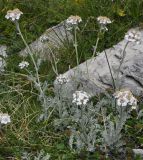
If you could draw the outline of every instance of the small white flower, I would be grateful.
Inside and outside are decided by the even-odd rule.
[[[137,106],[132,106],[131,108],[132,110],[136,110],[137,108]]]
[[[132,96],[130,99],[129,104],[130,105],[137,106],[137,99],[136,98]]]
[[[1,113],[0,114],[0,123],[2,124],[6,124],[11,122],[10,116],[8,114],[4,113],[5,114]]]
[[[126,33],[125,36],[125,40],[127,40],[129,42],[136,42],[138,45],[140,43],[141,37],[141,33],[138,31],[134,29],[132,29]]]
[[[59,74],[56,78],[56,83],[60,85],[67,83],[69,80],[65,75]]]
[[[29,64],[27,61],[23,61],[20,63],[19,64],[20,69],[26,68],[30,65]]]
[[[49,41],[49,37],[45,35],[44,35],[40,37],[40,40],[42,43],[47,42]]]
[[[112,23],[110,19],[108,17],[104,16],[99,16],[97,19],[97,20],[100,24],[104,24],[104,25]]]
[[[118,98],[117,101],[117,105],[120,106],[124,107],[128,105],[128,100],[125,98]]]
[[[137,100],[133,95],[130,90],[124,89],[121,90],[116,92],[112,95],[117,99],[117,105],[120,106],[128,106],[126,105],[133,106],[137,106]]]
[[[75,103],[77,105],[86,105],[89,100],[89,99],[91,96],[87,93],[83,91],[75,91],[77,92],[73,93],[73,99],[72,103]]]
[[[112,23],[112,22],[108,17],[104,16],[99,16],[97,19],[98,22],[100,26],[101,30],[109,31],[107,30],[109,29],[105,26],[108,24]]]
[[[82,20],[81,17],[77,16],[73,16],[71,15],[66,21],[66,28],[69,32],[70,31],[75,27],[78,27],[75,29],[79,29],[78,26],[79,23],[83,21]]]
[[[78,15],[75,16],[71,15],[66,21],[67,24],[70,25],[78,25],[78,23],[82,22],[82,21],[81,17],[77,16]]]
[[[10,19],[11,21],[15,21],[20,19],[20,16],[24,13],[22,12],[17,8],[13,10],[8,10],[7,13],[5,17],[6,19]]]

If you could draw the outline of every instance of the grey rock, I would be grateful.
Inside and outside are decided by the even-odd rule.
[[[60,91],[63,96],[67,97],[71,97],[72,94],[77,90],[83,90],[94,96],[95,95],[102,92],[105,92],[105,90],[113,87],[112,79],[110,73],[109,69],[105,55],[105,52],[103,51],[96,57],[88,60],[74,68],[64,73],[64,76],[68,77],[69,81],[68,83],[62,85],[62,86],[55,83],[55,91],[56,93]],[[139,44],[129,43],[126,49],[126,56],[125,58],[119,74],[119,78],[118,83],[116,79],[116,84],[119,88],[119,89],[123,88],[127,88],[131,90],[135,95],[141,95],[143,91],[143,41],[140,42],[142,43]],[[117,73],[119,69],[119,65],[121,60],[123,51],[126,44],[126,40],[123,40],[111,48],[107,49],[106,50],[106,51],[109,61],[114,79],[118,78],[117,77]],[[141,39],[142,41],[143,39],[143,32],[141,29]]]
[[[39,54],[42,59],[46,59],[45,58],[49,59],[51,56],[51,52],[53,52],[55,54],[61,46],[64,47],[64,42],[66,42],[71,41],[72,37],[71,32],[67,30],[67,26],[66,26],[65,22],[61,22],[61,23],[48,29],[35,41],[29,45],[29,46],[34,54]],[[25,56],[28,54],[28,51],[26,47],[24,50],[20,51],[20,55]]]
[[[133,149],[133,152],[135,156],[139,155],[142,159],[143,157],[143,149]]]
[[[3,72],[4,70],[4,68],[6,64],[5,59],[7,56],[7,55],[6,51],[7,47],[3,45],[0,45],[0,72]]]

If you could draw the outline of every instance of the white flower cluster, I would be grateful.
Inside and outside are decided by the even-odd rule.
[[[82,22],[82,21],[81,17],[77,16],[78,15],[75,16],[71,15],[66,21],[67,24],[70,25],[78,25],[78,23]]]
[[[87,93],[83,91],[75,91],[77,92],[73,93],[73,99],[72,103],[75,103],[77,105],[86,105],[89,100],[89,99],[91,96]]]
[[[26,68],[30,65],[29,64],[27,61],[23,61],[20,63],[19,64],[20,69]]]
[[[123,90],[117,91],[118,92],[114,93],[114,96],[117,100],[117,105],[119,106],[123,106],[123,107],[128,105],[133,107],[133,109],[137,108],[134,106],[137,106],[137,100],[133,95],[130,90],[125,89],[121,89]]]
[[[60,85],[67,83],[69,80],[65,75],[59,74],[56,78],[56,83]]]
[[[98,23],[100,24],[101,30],[109,31],[107,30],[109,29],[105,26],[108,24],[112,23],[112,22],[108,17],[104,16],[99,16],[97,19]]]
[[[12,20],[13,21],[19,20],[21,15],[24,13],[22,12],[17,8],[13,10],[8,10],[6,15],[5,18],[8,19]]]
[[[2,124],[6,124],[11,122],[10,116],[8,114],[4,113],[0,113],[0,123]]]
[[[132,29],[128,31],[125,35],[125,40],[127,40],[129,42],[136,42],[138,45],[140,43],[141,37],[141,33],[138,31],[134,29]]]
[[[40,37],[40,40],[42,43],[47,42],[49,41],[49,37],[45,35],[44,35]]]

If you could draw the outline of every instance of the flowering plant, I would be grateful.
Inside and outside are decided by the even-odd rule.
[[[141,36],[140,32],[134,29],[132,29],[128,31],[125,35],[125,40],[127,40],[129,42],[137,42],[135,43],[139,44],[141,40]]]
[[[81,17],[77,16],[78,15],[75,16],[71,15],[66,21],[67,24],[70,25],[78,25],[78,23],[82,22],[82,21]]]
[[[98,24],[99,22],[100,28],[101,30],[108,31],[108,28],[106,27],[108,23],[109,24],[113,22],[107,17],[105,16],[100,16],[97,18]]]
[[[83,91],[75,91],[77,92],[73,93],[73,99],[72,103],[75,103],[77,105],[86,105],[89,100],[89,99],[91,96],[87,93]]]
[[[26,61],[23,61],[20,63],[19,64],[20,69],[23,69],[28,67],[29,65],[30,64]]]
[[[60,85],[67,83],[69,80],[67,77],[61,74],[59,74],[56,78],[55,82]]]
[[[117,101],[117,105],[120,106],[128,106],[126,105],[133,106],[137,106],[137,99],[132,95],[131,91],[126,89],[123,89],[114,93],[114,97],[115,97]]]
[[[16,21],[20,19],[20,16],[24,13],[22,12],[17,8],[13,10],[8,10],[6,16],[5,17],[6,19],[10,19],[12,21]]]
[[[2,124],[6,124],[11,122],[10,116],[6,113],[0,113],[0,123]]]

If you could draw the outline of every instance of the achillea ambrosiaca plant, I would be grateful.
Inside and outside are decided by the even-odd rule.
[[[76,15],[76,16],[71,15],[66,21],[67,24],[70,25],[78,25],[81,21],[82,23],[82,21],[81,17]]]
[[[61,128],[61,130],[68,129],[70,130],[69,135],[69,144],[71,148],[79,151],[84,150],[92,152],[96,150],[96,146],[105,148],[105,152],[108,153],[108,148],[114,149],[124,145],[121,140],[122,134],[122,130],[125,124],[127,119],[131,116],[130,113],[132,109],[136,109],[137,104],[137,100],[129,90],[121,90],[114,93],[114,98],[109,95],[99,100],[96,104],[90,101],[91,96],[87,92],[80,90],[74,92],[71,101],[69,101],[63,97],[60,97],[60,95],[54,97],[48,97],[46,93],[48,85],[46,79],[43,83],[40,78],[39,73],[39,67],[42,61],[37,61],[33,55],[30,48],[26,42],[21,32],[18,21],[20,17],[23,13],[18,9],[14,9],[7,12],[6,18],[9,19],[15,23],[18,31],[23,41],[26,46],[32,61],[34,65],[35,72],[28,72],[29,74],[27,77],[32,81],[37,91],[39,100],[40,100],[43,112],[38,120],[46,120],[50,117],[53,112],[57,116],[54,120],[55,126]],[[70,16],[66,21],[67,25],[71,26],[74,31],[73,42],[73,46],[75,47],[77,66],[79,63],[77,46],[78,46],[77,40],[77,36],[78,24],[82,21],[81,17],[77,16]],[[97,20],[100,26],[99,34],[94,50],[93,56],[95,55],[99,39],[100,33],[104,32],[108,30],[106,26],[112,22],[108,17],[98,16]],[[137,32],[133,31],[126,34],[125,39],[129,42],[137,42],[140,40],[140,36]],[[62,85],[68,83],[69,79],[65,75],[59,74],[56,69],[56,75],[58,75],[55,81],[58,84],[62,87]],[[10,116],[8,114],[4,114],[0,113],[0,124],[6,124],[11,122]],[[19,65],[20,69],[26,69],[29,65],[29,63],[23,60]],[[48,41],[48,37],[40,37],[40,41],[44,42]],[[119,67],[119,71],[125,56],[125,48],[123,54],[123,58]],[[108,64],[110,71],[111,71],[109,62]],[[106,58],[108,63],[108,57]],[[47,156],[49,159],[49,155],[47,155]],[[112,77],[112,71],[111,74]],[[66,90],[63,91],[66,92]],[[52,111],[49,110],[52,109]]]
[[[125,35],[124,39],[127,41],[123,50],[122,55],[122,59],[121,59],[119,67],[117,71],[116,82],[116,88],[119,88],[120,87],[118,83],[119,83],[120,80],[119,75],[121,68],[127,53],[126,50],[126,49],[128,45],[128,44],[132,42],[133,43],[140,44],[141,40],[141,33],[136,29],[132,29],[128,31]]]
[[[107,17],[103,16],[99,16],[98,18],[97,16],[97,21],[99,25],[100,29],[99,27],[99,31],[97,39],[96,44],[94,48],[94,52],[93,55],[94,57],[96,53],[96,51],[100,37],[100,35],[102,32],[102,30],[104,34],[105,31],[108,31],[108,28],[106,26],[111,23],[113,22]]]
[[[117,105],[120,106],[124,107],[128,105],[131,106],[137,106],[137,100],[133,95],[130,90],[125,89],[121,89],[123,90],[118,91],[115,93],[114,94],[115,99],[116,97]]]
[[[6,16],[5,17],[6,19],[10,19],[12,21],[16,21],[20,19],[20,16],[24,13],[22,12],[17,8],[13,10],[8,10]]]
[[[29,80],[33,82],[35,89],[38,91],[39,95],[38,94],[39,101],[40,101],[43,108],[42,107],[44,114],[43,120],[45,118],[46,120],[47,116],[47,112],[49,112],[48,110],[49,105],[46,103],[50,102],[47,100],[48,98],[45,93],[48,85],[46,80],[43,82],[40,81],[39,71],[39,67],[41,63],[38,62],[42,62],[38,60],[40,59],[37,60],[33,55],[33,53],[31,49],[27,43],[21,31],[18,20],[19,20],[21,15],[23,14],[20,10],[16,8],[17,9],[11,10],[9,10],[6,15],[5,18],[9,19],[15,23],[17,31],[18,31],[18,35],[20,36],[22,40],[25,45],[29,55],[30,55],[31,60],[34,66],[35,72],[34,74],[33,74],[27,70],[28,74],[27,76]],[[20,69],[24,69],[24,68],[26,69],[28,67],[29,63],[25,61],[22,61],[19,65]]]
[[[60,85],[67,83],[69,80],[65,75],[59,74],[56,78],[55,82]]]
[[[43,35],[40,37],[40,41],[43,43],[48,42],[49,41],[49,37],[45,35]]]
[[[141,42],[141,33],[135,29],[132,29],[128,31],[125,35],[125,40],[127,40],[127,42],[134,42],[138,44]]]
[[[79,65],[79,60],[78,49],[77,46],[78,48],[77,37],[77,30],[79,30],[78,24],[81,22],[82,22],[82,21],[81,17],[76,15],[77,16],[72,16],[72,15],[66,20],[65,24],[67,28],[67,30],[71,31],[74,30],[73,43],[73,45],[75,49],[76,57],[77,65]]]
[[[67,30],[71,31],[73,29],[79,29],[78,26],[78,24],[82,22],[82,21],[81,17],[76,15],[76,16],[71,15],[65,22],[65,24],[67,28]]]
[[[73,93],[73,99],[72,103],[75,103],[77,105],[86,105],[89,100],[89,99],[91,96],[87,93],[83,91],[75,91],[77,92]]]
[[[94,106],[92,102],[91,103],[87,103],[89,100],[89,96],[86,92],[80,91],[78,91],[76,95],[73,97],[74,103],[76,105],[74,105],[69,102],[61,102],[61,100],[60,99],[58,103],[58,99],[56,100],[57,104],[56,108],[59,118],[55,119],[54,124],[56,128],[63,130],[66,128],[68,129],[70,133],[69,138],[69,146],[73,149],[79,152],[84,149],[87,151],[89,151],[93,152],[95,149],[95,145],[97,142],[97,138],[99,143],[100,139],[100,133],[101,127],[98,123],[98,112],[100,109],[100,105]],[[78,93],[78,98],[77,96]]]
[[[106,27],[108,23],[109,24],[113,22],[107,17],[105,16],[100,16],[97,18],[98,24],[99,22],[100,28],[101,30],[108,31],[108,28]]]
[[[115,102],[113,106],[115,109],[116,107],[116,112],[113,112],[109,114],[108,115],[104,114],[105,118],[104,125],[105,125],[105,129],[103,132],[104,142],[106,147],[108,147],[108,149],[114,151],[117,149],[117,150],[122,149],[122,152],[124,152],[123,147],[125,144],[125,143],[122,138],[122,131],[126,123],[127,119],[131,117],[131,114],[130,114],[132,110],[137,108],[137,100],[133,95],[131,91],[127,89],[122,89],[118,91],[116,91],[113,95],[116,100],[117,104],[117,106]],[[108,112],[103,112],[106,113]]]
[[[0,123],[2,124],[6,124],[11,122],[10,116],[6,113],[0,113]]]
[[[20,69],[23,69],[28,67],[29,65],[30,64],[26,61],[23,61],[20,63],[19,64]]]

